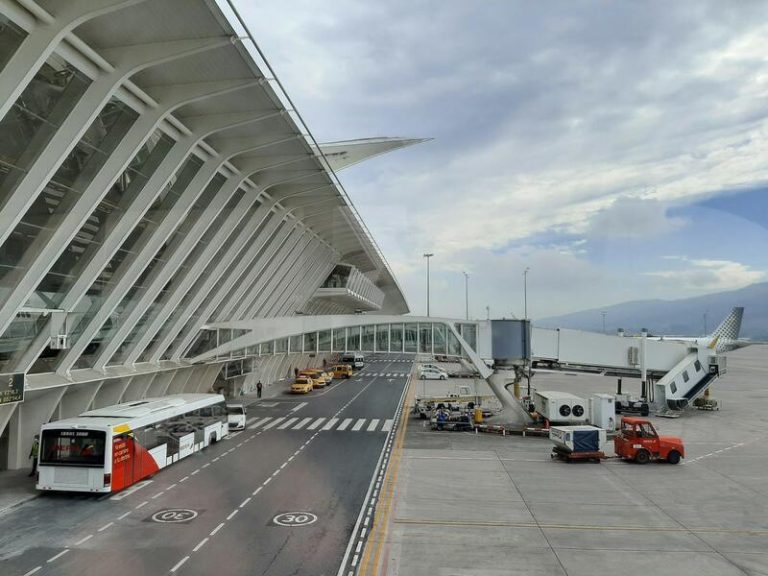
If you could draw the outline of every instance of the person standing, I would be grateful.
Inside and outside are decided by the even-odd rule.
[[[261,381],[259,380],[257,383],[257,398],[261,398],[262,396],[262,392],[263,386]]]
[[[39,449],[39,435],[35,435],[29,456],[32,460],[32,469],[30,473],[29,472],[29,477],[33,477],[37,472]]]

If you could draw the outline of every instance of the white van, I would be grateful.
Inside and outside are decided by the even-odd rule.
[[[431,366],[421,366],[419,370],[419,379],[424,380],[430,379],[443,380],[447,380],[448,376],[447,372],[439,368]]]
[[[228,425],[230,431],[235,430],[244,430],[246,426],[246,407],[242,404],[227,404],[226,407],[227,411]]]
[[[364,356],[360,353],[345,353],[342,357],[342,363],[344,363],[352,365],[354,369],[360,369],[364,367]]]

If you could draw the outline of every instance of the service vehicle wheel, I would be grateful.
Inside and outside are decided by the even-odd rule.
[[[681,455],[678,451],[674,450],[670,451],[667,457],[667,462],[671,464],[675,465],[679,463],[681,459]]]
[[[446,376],[442,375],[440,376],[440,380],[446,380]]]
[[[650,460],[650,453],[646,450],[641,450],[637,452],[635,458],[635,462],[639,464],[647,464]]]
[[[420,378],[420,380],[426,380],[426,377],[423,375],[421,375]]]

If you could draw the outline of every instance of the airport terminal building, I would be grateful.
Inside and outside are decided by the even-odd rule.
[[[395,317],[408,312],[407,302],[383,256],[333,171],[411,141],[380,139],[318,146],[235,12],[222,0],[0,0],[0,374],[0,469],[25,467],[33,436],[43,423],[119,402],[179,392],[204,392],[222,386],[235,391],[258,378],[267,382],[324,351],[365,348],[366,336],[381,344],[383,331],[342,328],[290,336],[242,351],[239,356],[190,360],[241,335],[237,330],[210,329],[211,325],[300,316],[347,315],[362,311]],[[402,328],[398,346],[406,346]]]

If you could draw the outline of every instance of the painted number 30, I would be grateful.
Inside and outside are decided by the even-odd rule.
[[[281,526],[288,526],[293,527],[309,525],[317,521],[317,516],[308,512],[291,512],[287,513],[283,513],[278,515],[273,518],[274,523]]]

